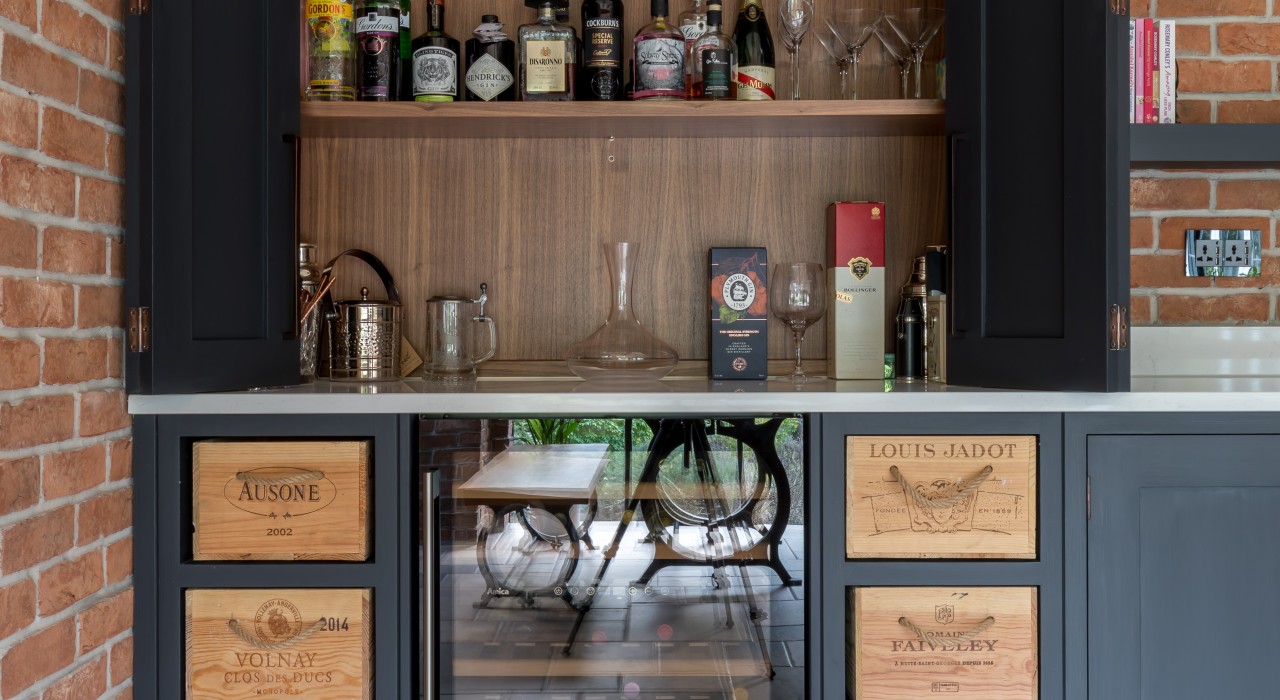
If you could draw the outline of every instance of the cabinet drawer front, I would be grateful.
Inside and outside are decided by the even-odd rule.
[[[194,530],[193,555],[195,560],[266,559],[364,560],[368,558],[370,533],[367,503],[370,445],[364,441],[285,441],[279,442],[211,440],[196,442],[193,449],[193,502]]]
[[[847,436],[846,440],[846,555],[850,558],[985,558],[1030,559],[1036,558],[1037,476],[1037,438],[1033,436],[920,436]]]
[[[959,700],[1035,700],[1038,696],[1038,593],[1035,587],[903,588],[852,588],[849,598],[850,639],[848,661],[855,698],[893,698],[901,700],[952,698]]]
[[[265,696],[303,696],[317,700],[372,699],[372,610],[370,589],[194,589],[186,592],[186,697],[192,700],[216,700]]]

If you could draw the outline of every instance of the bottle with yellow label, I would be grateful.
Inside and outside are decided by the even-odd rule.
[[[354,10],[352,0],[308,0],[305,4],[305,19],[307,26],[307,83],[304,98],[309,101],[350,101],[356,98],[355,79],[356,71],[353,35],[354,23]]]
[[[539,14],[536,23],[522,25],[518,31],[520,62],[520,96],[523,101],[570,101],[575,99],[577,34],[573,27],[558,21],[555,16],[558,9],[567,9],[567,0],[526,0],[526,5],[538,8]]]
[[[775,63],[771,34],[765,14],[762,0],[744,0],[732,37],[738,49],[737,100],[776,100]]]

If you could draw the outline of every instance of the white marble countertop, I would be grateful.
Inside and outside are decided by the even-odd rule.
[[[798,386],[783,378],[762,382],[712,382],[702,379],[675,379],[643,385],[598,385],[575,379],[483,379],[463,387],[436,386],[420,379],[386,383],[353,384],[322,381],[295,387],[236,392],[181,395],[134,395],[129,398],[129,411],[134,414],[328,414],[353,413],[509,416],[559,416],[750,415],[784,413],[857,412],[895,413],[942,412],[1280,412],[1280,377],[1133,377],[1131,392],[1111,393],[1014,391],[958,387],[923,382],[841,381],[817,379]]]

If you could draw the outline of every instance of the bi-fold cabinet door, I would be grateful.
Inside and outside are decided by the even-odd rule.
[[[1280,519],[1280,434],[1244,434],[1251,430],[1275,433],[1280,420],[1171,419],[1166,415],[1149,419],[1144,429],[1175,434],[1088,435],[1087,462],[1091,508],[1088,527],[1089,699],[1094,700],[1237,698],[1276,697],[1276,671],[1280,658],[1273,636],[1280,619],[1276,582],[1280,579],[1280,549],[1274,542]]]
[[[1061,416],[1053,414],[827,414],[822,418],[822,521],[821,656],[821,698],[936,698],[1021,700],[1065,698]]]

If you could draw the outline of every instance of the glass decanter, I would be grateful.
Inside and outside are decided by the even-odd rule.
[[[678,356],[675,350],[645,329],[636,319],[632,305],[635,261],[638,254],[638,243],[604,243],[604,252],[611,283],[611,305],[608,318],[595,332],[572,346],[566,354],[566,361],[571,371],[579,377],[589,380],[629,380],[654,381],[666,376],[677,364]]]

